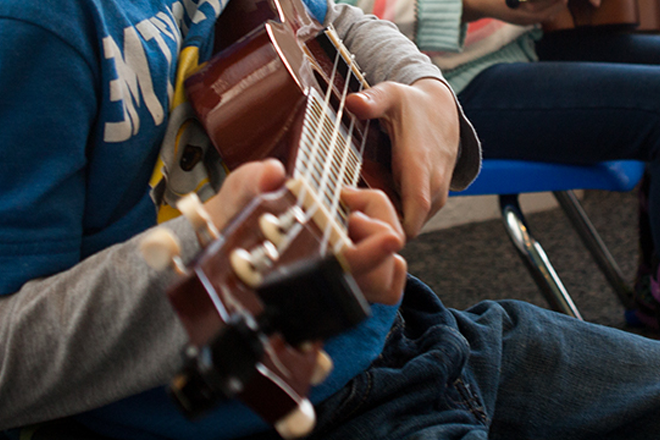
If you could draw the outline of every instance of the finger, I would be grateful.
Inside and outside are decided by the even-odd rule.
[[[386,304],[395,304],[400,300],[404,290],[407,278],[408,269],[406,260],[399,254],[394,255],[393,270],[390,293],[387,298],[382,298],[381,301]]]
[[[434,190],[431,185],[432,172],[437,160],[431,158],[425,148],[407,148],[403,145],[422,145],[423,140],[404,140],[398,139],[399,145],[403,147],[396,151],[392,159],[394,168],[395,178],[399,183],[399,190],[402,202],[403,220],[403,228],[407,237],[412,238],[416,237],[430,214],[432,207]],[[416,154],[407,154],[412,152]]]
[[[373,218],[367,216],[360,212],[354,212],[349,216],[348,229],[349,235],[351,239],[355,244],[360,245],[375,236],[381,243],[380,248],[373,250],[383,253],[390,253],[397,252],[402,249],[405,244],[404,236],[400,231],[395,229],[389,223]]]
[[[226,223],[233,216],[249,202],[258,195],[264,192],[274,191],[283,185],[286,177],[283,165],[278,160],[271,159],[260,162],[252,162],[241,166],[227,176],[218,194],[210,199],[205,205],[215,224],[218,228],[222,228]]]
[[[268,159],[260,163],[262,164],[261,169],[257,171],[258,191],[261,192],[268,192],[273,191],[281,187],[284,183],[286,178],[284,165],[279,160],[273,159]],[[245,173],[249,176],[248,172],[252,170],[245,170]]]
[[[346,102],[347,109],[353,113],[358,119],[377,119],[386,117],[391,108],[396,102],[394,97],[395,87],[393,83],[386,82],[380,83],[370,88],[357,93],[353,93],[347,97]]]
[[[371,302],[393,305],[399,302],[403,293],[407,274],[407,265],[405,259],[396,253],[384,263],[366,275],[359,275],[356,279],[365,297]]]
[[[350,188],[344,188],[342,191],[342,200],[350,211],[358,211],[363,213],[367,216],[385,222],[397,233],[403,237],[403,230],[399,221],[398,215],[394,207],[389,199],[382,191]]]
[[[242,204],[250,200],[260,193],[272,191],[278,188],[284,183],[285,177],[284,166],[277,160],[273,159],[270,159],[259,162],[251,162],[241,166],[229,174],[222,186],[221,191],[234,198],[237,203]]]
[[[401,177],[401,192],[403,215],[403,228],[407,237],[412,238],[417,236],[430,214],[432,206],[432,199],[428,169],[424,168],[418,168],[416,173],[404,173]]]
[[[400,248],[400,241],[391,233],[382,232],[368,237],[356,245],[346,249],[343,253],[349,266],[350,272],[355,276],[366,274],[374,270],[387,261],[392,258],[396,250]]]

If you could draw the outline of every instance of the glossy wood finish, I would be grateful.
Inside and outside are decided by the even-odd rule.
[[[607,27],[615,29],[624,29],[633,30],[640,24],[640,17],[638,0],[602,0],[601,6],[597,8],[592,5],[588,0],[569,0],[568,6],[562,11],[552,20],[543,24],[544,31],[549,32],[559,30],[572,29],[580,27]]]
[[[639,4],[640,18],[640,25],[636,30],[640,32],[652,33],[656,33],[660,32],[660,0],[638,0]]]
[[[237,40],[235,35],[221,39],[235,42],[217,55],[186,81],[186,87],[191,104],[227,167],[231,170],[246,162],[272,157],[282,160],[291,176],[297,154],[308,89],[313,88],[324,94],[331,77],[334,61],[319,43],[319,39],[308,37],[319,29],[299,18],[282,21],[268,20]],[[360,151],[363,137],[367,137],[362,157],[363,169],[360,185],[382,189],[400,211],[401,204],[391,171],[391,157],[388,136],[379,129],[379,124],[370,124],[366,121],[357,125],[353,134],[354,150]],[[260,12],[259,17],[270,16],[275,8],[269,9],[263,6],[264,1],[256,1],[257,6],[249,8],[241,6],[254,0],[232,0],[233,12],[247,9]],[[334,75],[332,103],[338,107],[344,87],[344,76]],[[288,6],[289,13],[297,16],[298,8]],[[350,91],[357,91],[357,84],[351,84]],[[226,43],[217,43],[222,48]]]
[[[332,76],[330,72],[335,64],[333,50],[325,39],[315,37],[321,29],[306,13],[306,9],[299,0],[232,0],[219,19],[215,44],[218,53],[187,79],[185,84],[191,106],[229,170],[249,161],[273,157],[283,162],[289,176],[293,176],[310,89],[316,89],[322,96],[331,81],[333,106],[339,106],[345,83],[344,75]],[[266,240],[259,228],[259,217],[265,213],[280,215],[299,202],[288,190],[260,197],[237,216],[222,233],[222,237],[207,247],[192,265],[192,274],[170,290],[169,296],[189,335],[191,344],[202,348],[227,324],[227,317],[243,308],[253,317],[261,316],[267,302],[253,289],[244,284],[231,269],[229,256],[235,248],[252,249]],[[256,373],[238,397],[270,423],[274,423],[294,409],[308,393],[322,340],[292,347],[276,331],[267,338],[269,347],[260,365],[255,366]],[[365,138],[361,184],[381,188],[400,206],[390,170],[391,157],[386,138],[377,128],[369,130],[369,122],[361,121],[354,126],[353,148],[359,152]],[[274,266],[275,270],[304,259],[318,257],[323,235],[314,221],[304,224]],[[356,91],[362,82],[351,77],[349,91]],[[340,65],[342,73],[358,68]]]

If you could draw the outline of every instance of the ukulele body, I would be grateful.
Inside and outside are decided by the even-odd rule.
[[[193,415],[211,407],[222,397],[237,397],[279,430],[283,438],[304,435],[312,428],[306,418],[297,429],[295,419],[311,407],[306,398],[313,383],[318,383],[319,367],[323,362],[322,341],[354,326],[369,315],[369,307],[341,262],[341,256],[332,256],[350,243],[346,230],[346,213],[339,203],[337,219],[326,205],[327,194],[316,194],[314,185],[329,179],[341,187],[346,182],[317,169],[329,162],[333,175],[355,174],[350,183],[381,188],[398,204],[390,169],[391,157],[386,138],[378,129],[369,129],[369,121],[357,121],[341,104],[347,93],[357,91],[367,83],[339,41],[310,18],[300,0],[232,0],[218,20],[215,46],[218,52],[187,79],[185,85],[191,106],[230,171],[245,162],[272,157],[281,160],[290,179],[286,189],[261,196],[235,217],[216,239],[211,241],[167,294],[190,337],[188,362],[170,387],[184,410]],[[342,157],[333,156],[336,144],[343,147]],[[286,217],[288,233],[277,232]],[[277,227],[264,226],[264,218],[273,219]],[[279,235],[285,236],[286,246],[278,245]],[[322,145],[319,153],[308,147]]]
[[[570,0],[567,7],[562,10],[551,20],[542,24],[543,30],[546,32],[582,28],[594,28],[624,30],[633,30],[639,25],[640,21],[639,9],[637,0],[602,0],[601,5],[597,8],[592,5],[588,0]]]

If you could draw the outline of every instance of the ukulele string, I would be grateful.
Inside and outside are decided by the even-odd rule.
[[[340,131],[343,118],[346,98],[348,93],[352,70],[348,65],[347,77],[345,79],[338,111],[334,126],[330,143],[330,150],[326,159],[324,174],[319,191],[326,198],[331,201],[329,209],[331,216],[336,217],[339,212],[339,203],[341,190],[345,183],[344,179],[346,174],[346,164],[351,145],[354,126],[354,119],[351,114],[351,122],[348,135],[344,142],[340,166],[339,170],[336,176],[335,185],[333,189],[330,184],[331,183],[332,169],[335,162],[339,141],[342,140]],[[332,227],[333,220],[329,219],[324,232],[320,252],[322,256],[326,253]],[[332,193],[328,196],[328,188]]]
[[[312,175],[317,169],[321,153],[321,144],[324,133],[324,129],[326,125],[326,121],[331,119],[330,113],[332,108],[330,102],[340,59],[339,51],[338,50],[333,63],[333,68],[329,79],[322,106],[320,110],[321,117],[315,132],[311,148],[311,154],[308,158],[308,165],[305,171],[305,181],[311,183],[316,181]],[[308,211],[305,220],[306,221],[312,218],[319,206],[319,202],[315,202]],[[307,189],[305,186],[299,197],[299,202],[303,201],[306,194]],[[323,179],[323,173],[319,172],[321,182]]]
[[[319,159],[321,142],[323,135],[323,131],[326,121],[330,119],[327,109],[331,108],[330,100],[332,96],[332,89],[338,69],[338,64],[340,59],[339,52],[337,52],[321,108],[319,121],[315,131],[312,144],[310,148],[310,152],[305,161],[307,165],[304,172],[302,181],[311,183],[315,181],[313,174],[316,169]],[[320,205],[320,201],[315,197],[312,198],[314,202],[305,210],[304,204],[308,190],[307,185],[302,185],[298,195],[294,209],[298,209],[298,212],[303,212],[302,218],[296,218],[297,221],[290,227],[278,246],[278,250],[280,254],[286,250],[295,236],[297,236],[305,224],[314,216]]]
[[[353,135],[355,128],[355,117],[347,112],[351,120],[346,138],[342,137],[341,128],[345,111],[345,102],[349,92],[349,88],[353,73],[354,62],[351,56],[347,65],[347,75],[344,79],[344,84],[328,148],[318,191],[319,200],[310,211],[316,211],[322,200],[330,201],[328,208],[330,217],[327,222],[324,230],[319,253],[324,256],[327,251],[327,247],[330,242],[330,236],[339,214],[344,214],[339,211],[340,195],[343,187],[352,183],[359,172],[359,163],[354,164],[353,178],[346,179],[349,158],[351,150]],[[329,99],[337,70],[338,61],[342,59],[340,49],[336,55],[330,82],[326,95],[323,114],[330,114]],[[338,240],[335,245],[334,252],[338,252],[345,243]],[[320,150],[319,143],[315,141],[314,148],[314,155]],[[362,90],[362,82],[360,82],[360,90]]]
[[[357,119],[352,113],[346,112],[350,118],[350,123],[346,139],[341,152],[341,162],[337,178],[338,186],[334,188],[334,193],[327,197],[332,201],[330,208],[330,215],[343,214],[339,211],[340,205],[340,198],[342,189],[347,186],[354,187],[357,185],[360,174],[361,162],[366,145],[366,141],[370,124],[366,122],[361,142],[358,157],[354,159],[353,168],[349,167],[350,152],[352,152],[353,136],[355,129]],[[366,84],[361,76],[355,73],[357,67],[354,61],[353,55],[347,57],[347,74],[345,80],[340,109],[339,116],[337,117],[335,130],[338,131],[341,125],[345,100],[348,95],[349,86],[353,75],[358,81],[358,88],[357,92],[364,90]],[[330,235],[332,231],[332,223],[329,221],[325,228],[322,245],[321,255],[325,254],[327,246],[330,242]],[[344,244],[341,240],[337,240],[334,247],[333,252],[336,253],[340,252]],[[334,154],[330,157],[334,161]]]
[[[291,227],[278,247],[280,252],[287,248],[294,237],[299,231],[317,212],[322,202],[320,197],[325,197],[331,201],[329,214],[334,215],[339,212],[340,193],[343,184],[355,185],[359,174],[359,159],[354,166],[353,175],[346,180],[346,172],[355,124],[355,117],[349,113],[351,120],[347,142],[343,151],[340,168],[332,197],[328,197],[325,192],[331,177],[331,171],[335,153],[340,137],[340,130],[348,88],[353,70],[353,58],[351,58],[340,101],[339,109],[336,119],[332,122],[330,101],[338,69],[339,62],[342,58],[339,49],[334,60],[333,67],[321,110],[321,119],[315,133],[311,149],[311,153],[307,159],[308,165],[304,173],[305,181],[310,182],[315,182],[314,172],[320,174],[319,191],[312,204],[305,211],[303,206],[308,190],[304,184],[299,193],[296,206],[304,212],[304,217],[297,222]],[[318,168],[319,157],[322,153],[321,142],[326,121],[330,121],[333,128],[329,148],[330,161],[326,161],[321,173]],[[328,219],[320,252],[324,256],[334,220]],[[360,154],[364,151],[364,139],[360,149]],[[342,243],[338,241],[336,251],[341,247]],[[360,91],[364,85],[360,80]]]
[[[355,186],[357,178],[359,174],[359,163],[355,164],[355,169],[349,169],[349,161],[356,121],[354,114],[348,113],[351,121],[348,130],[347,138],[341,156],[341,163],[337,180],[339,184],[332,195],[332,202],[330,210],[332,215],[339,214],[341,189],[346,186]],[[342,98],[342,104],[347,94],[348,88],[353,72],[353,58],[350,58],[350,64],[348,67],[348,71]],[[322,252],[325,253],[327,245],[329,243],[331,228],[329,222],[325,229],[322,244]],[[334,253],[338,253],[341,249],[342,242],[337,241],[333,250]],[[361,82],[360,82],[359,92],[364,88]],[[341,118],[338,118],[338,125],[341,125]]]

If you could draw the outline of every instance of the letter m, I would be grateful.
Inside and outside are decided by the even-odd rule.
[[[105,58],[114,61],[117,78],[109,82],[110,102],[121,102],[123,109],[123,120],[114,122],[106,122],[104,130],[104,142],[123,142],[139,132],[140,120],[136,107],[140,108],[142,98],[156,125],[162,123],[164,116],[163,108],[154,91],[150,69],[143,45],[134,27],[126,27],[124,31],[124,56],[113,38],[109,36],[104,38],[103,43]]]

